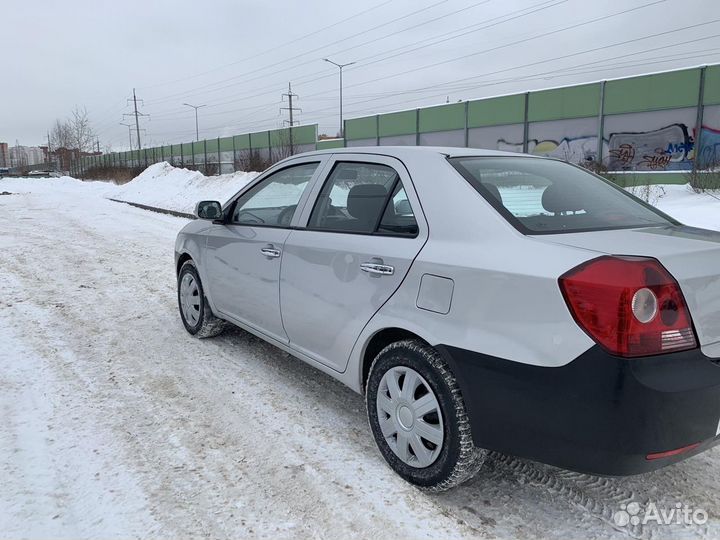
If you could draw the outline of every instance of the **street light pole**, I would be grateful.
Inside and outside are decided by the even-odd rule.
[[[131,152],[132,150],[132,124],[122,123],[118,124],[121,125],[128,127],[129,133],[129,145]]]
[[[343,68],[356,63],[357,62],[352,62],[344,64],[339,64],[327,58],[323,58],[323,60],[334,65],[339,68],[339,90],[340,108],[339,106],[340,114],[340,136],[343,137],[344,135],[343,110]]]
[[[191,107],[195,109],[196,131],[196,141],[199,141],[198,117],[198,109],[206,106],[205,104],[196,106],[188,103],[184,103],[182,104]]]

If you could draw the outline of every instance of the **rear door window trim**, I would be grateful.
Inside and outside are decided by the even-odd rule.
[[[306,225],[295,227],[294,230],[303,230],[315,232],[341,234],[347,234],[367,236],[374,236],[411,239],[419,237],[420,231],[420,227],[412,203],[408,199],[408,202],[411,206],[418,230],[413,234],[405,234],[381,232],[378,229],[383,218],[388,205],[399,182],[407,195],[407,189],[402,181],[400,172],[393,166],[386,163],[354,158],[350,159],[345,159],[339,158],[333,163],[331,168],[324,174],[320,189],[315,197]],[[331,179],[333,173],[337,166],[346,163],[353,163],[361,165],[382,165],[393,169],[396,175],[396,178],[392,185],[392,189],[388,191],[382,210],[372,232],[354,231],[339,229],[318,228],[310,225],[310,221],[320,200],[320,195],[327,184]]]

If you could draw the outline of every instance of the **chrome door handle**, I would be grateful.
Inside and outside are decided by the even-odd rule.
[[[280,257],[281,253],[280,250],[274,248],[268,247],[264,248],[261,248],[261,253],[265,256],[269,258],[276,258]]]
[[[394,271],[394,267],[389,265],[374,263],[361,263],[360,267],[362,271],[372,274],[381,275],[393,275]]]

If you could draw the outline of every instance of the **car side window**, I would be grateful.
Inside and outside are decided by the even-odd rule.
[[[269,176],[240,197],[236,202],[231,220],[232,224],[263,226],[288,227],[296,210],[298,202],[319,164],[315,162],[285,168]]]
[[[315,203],[310,219],[308,227],[312,229],[371,234],[410,235],[417,235],[417,223],[398,174],[393,168],[383,164],[352,162],[338,162],[327,179]]]

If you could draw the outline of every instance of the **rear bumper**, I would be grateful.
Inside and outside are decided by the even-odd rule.
[[[566,366],[555,368],[531,366],[452,347],[440,345],[439,349],[456,374],[472,424],[474,441],[477,446],[581,472],[605,475],[630,475],[654,470],[704,451],[720,441],[717,435],[720,416],[720,365],[696,350],[643,358],[627,359],[612,356],[596,345]],[[673,456],[648,460],[648,455],[698,444],[692,450]]]

